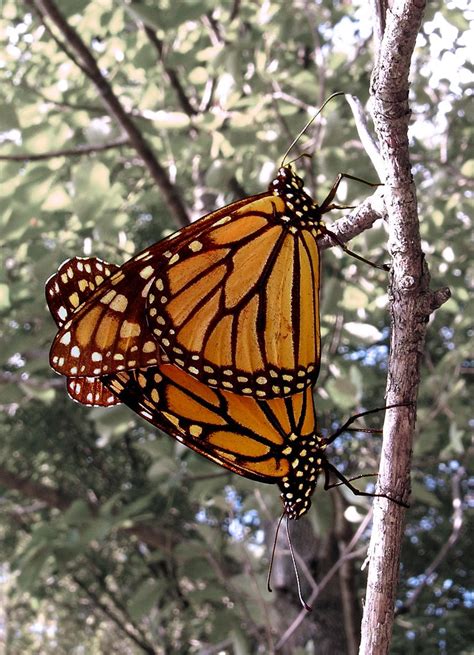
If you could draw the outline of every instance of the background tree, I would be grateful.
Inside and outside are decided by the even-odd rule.
[[[276,561],[273,596],[264,590],[269,548],[280,507],[277,491],[228,474],[157,432],[121,406],[107,410],[81,408],[66,397],[64,383],[49,370],[47,352],[55,329],[44,305],[44,282],[68,256],[91,254],[116,263],[211,209],[265,188],[288,145],[325,97],[337,89],[350,93],[366,104],[372,72],[375,100],[387,100],[380,88],[386,55],[398,51],[381,40],[397,11],[373,21],[364,4],[241,2],[122,3],[36,0],[22,3],[5,0],[0,25],[3,38],[0,124],[1,238],[4,261],[0,279],[2,414],[0,418],[3,560],[3,636],[9,653],[295,652],[315,644],[319,653],[357,652],[366,573],[359,570],[367,552],[372,504],[341,490],[317,491],[310,515],[293,527],[306,595],[315,597],[311,616],[300,617],[293,575],[283,554]],[[467,505],[469,325],[465,311],[467,278],[468,182],[472,174],[467,116],[467,9],[460,1],[428,5],[412,60],[410,153],[417,190],[422,243],[435,290],[449,285],[452,297],[429,321],[425,344],[413,460],[411,509],[407,512],[392,653],[466,653],[473,637],[466,611],[472,604],[472,580],[468,565],[472,550],[464,512]],[[323,365],[316,392],[321,426],[329,429],[360,409],[382,406],[389,344],[388,276],[353,261],[336,248],[324,252],[322,298]],[[313,156],[298,163],[315,198],[323,198],[339,171],[373,180],[380,160],[367,143],[367,109],[355,120],[350,106],[335,100],[299,148]],[[334,227],[357,251],[374,260],[387,261],[385,224],[386,210],[381,189]],[[332,450],[332,461],[349,475],[377,470],[381,439],[361,433],[339,439]],[[338,199],[354,206],[368,191],[352,181]],[[384,160],[395,161],[402,148],[396,147]]]

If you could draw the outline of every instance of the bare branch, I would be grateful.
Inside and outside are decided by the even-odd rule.
[[[0,155],[0,161],[39,161],[59,157],[72,157],[88,155],[96,152],[100,152],[129,145],[131,145],[129,139],[125,137],[116,141],[93,146],[89,145],[79,146],[75,148],[55,150],[36,154],[30,153],[21,153],[9,155]]]
[[[232,22],[239,15],[240,7],[240,0],[233,0],[232,7],[229,17],[229,22]]]
[[[281,88],[277,81],[272,81],[272,99],[278,100],[282,100],[299,108],[309,113],[312,108],[309,104],[281,90]]]
[[[175,91],[182,109],[189,117],[196,115],[198,112],[192,105],[186,94],[175,69],[166,64],[164,54],[164,46],[162,41],[157,36],[154,30],[148,26],[144,25],[145,32],[148,38],[153,45],[157,53],[166,75],[170,84]]]
[[[373,27],[374,45],[376,54],[379,54],[382,41],[385,30],[387,4],[386,0],[370,0],[373,18]]]
[[[74,55],[73,59],[95,85],[102,101],[107,109],[128,136],[131,144],[142,159],[159,188],[169,209],[180,225],[186,225],[190,222],[187,213],[176,187],[172,185],[165,170],[158,161],[146,140],[131,118],[124,109],[108,81],[103,75],[90,51],[77,33],[66,21],[53,0],[34,0],[36,6],[42,14],[43,20],[49,19],[62,34],[64,40],[68,45],[66,52],[73,51]]]
[[[383,180],[385,170],[378,146],[368,128],[368,126],[365,112],[359,99],[354,96],[345,93],[346,100],[350,106],[354,117],[356,126],[360,140],[365,150],[378,174],[380,179]]]
[[[0,466],[0,484],[8,489],[16,491],[26,498],[39,500],[46,504],[47,506],[57,508],[63,511],[67,510],[72,503],[72,499],[67,497],[63,492],[40,483],[35,482],[30,479],[22,478]]]
[[[117,626],[118,629],[122,632],[142,650],[149,655],[156,655],[157,651],[146,641],[138,634],[136,628],[129,623],[123,621],[112,608],[109,607],[90,587],[90,585],[86,584],[76,575],[72,577],[75,582],[89,598],[94,605]]]

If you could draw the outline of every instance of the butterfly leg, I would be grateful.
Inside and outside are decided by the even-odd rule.
[[[372,267],[386,272],[390,270],[390,265],[386,264],[379,265],[365,258],[351,250],[335,235],[332,231],[325,227],[323,227],[322,232],[328,236],[335,244],[342,248],[345,253],[360,261],[365,263]],[[335,205],[331,205],[330,209],[339,207]]]
[[[338,469],[328,462],[326,460],[324,467],[325,480],[324,489],[327,490],[336,486],[343,484],[349,488],[356,496],[379,497],[385,498],[404,508],[409,508],[408,504],[383,493],[374,493],[361,491],[352,485],[350,480],[345,477]],[[332,473],[337,477],[340,482],[336,483],[330,483],[330,473]],[[357,476],[361,478],[366,476]],[[356,477],[351,479],[357,479]]]
[[[408,402],[402,402],[386,406],[369,410],[364,411],[356,414],[352,416],[343,424],[331,435],[326,439],[326,443],[331,443],[339,436],[343,433],[357,420],[368,415],[380,412],[389,409],[397,407],[409,407],[414,403]],[[366,429],[365,428],[358,431],[369,432],[378,432],[378,430]]]
[[[333,203],[338,187],[343,179],[349,179],[361,182],[373,187],[380,186],[380,183],[372,183],[349,174],[339,173],[333,185],[326,198],[320,206],[320,212],[323,214],[333,209],[352,209],[352,206],[341,206]],[[328,236],[348,254],[357,259],[375,268],[387,271],[391,269],[388,265],[379,265],[366,259],[350,250],[336,235],[326,228],[323,230]]]
[[[331,204],[335,197],[339,186],[343,179],[349,179],[360,182],[373,187],[382,186],[382,183],[375,183],[369,182],[361,178],[356,177],[349,174],[343,173],[339,173],[335,181],[326,198],[321,205],[320,208],[321,213],[325,213],[332,208],[336,208],[336,206]]]

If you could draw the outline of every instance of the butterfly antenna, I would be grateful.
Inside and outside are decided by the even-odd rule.
[[[285,509],[279,519],[276,530],[273,545],[270,562],[267,578],[267,588],[269,592],[272,592],[271,583],[271,576],[273,568],[274,561],[276,549],[277,540],[282,521],[286,513],[286,509]]]
[[[343,92],[335,92],[325,100],[314,116],[307,122],[288,148],[284,155],[281,163],[281,167],[285,166],[285,161],[289,153],[298,141],[308,128],[314,121],[323,110],[326,105],[336,96],[345,95]]]
[[[314,156],[313,155],[312,153],[304,152],[302,153],[287,163],[287,166],[289,166],[299,160],[305,157],[309,159],[310,159]]]
[[[295,574],[299,599],[302,606],[308,612],[312,611],[312,609],[305,601],[302,596],[301,586],[300,579],[297,567],[296,560],[292,543],[290,535],[289,524],[289,520],[287,517],[286,524],[286,531],[288,544],[291,557]]]

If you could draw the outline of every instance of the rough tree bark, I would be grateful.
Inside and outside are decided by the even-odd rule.
[[[416,417],[415,406],[420,376],[420,361],[423,350],[427,322],[429,314],[449,298],[449,289],[442,289],[432,293],[429,288],[429,274],[421,248],[416,193],[411,174],[407,133],[410,114],[408,106],[408,77],[410,62],[425,7],[425,0],[396,0],[387,11],[386,17],[376,17],[376,25],[385,24],[385,29],[372,79],[373,116],[385,168],[384,195],[388,215],[389,247],[392,257],[390,304],[392,333],[386,396],[387,404],[407,402],[413,405],[389,410],[386,414],[378,487],[378,491],[389,492],[404,501],[408,500],[412,441]],[[375,498],[372,538],[369,549],[369,564],[366,603],[364,609],[360,655],[383,655],[389,652],[393,624],[395,597],[398,581],[401,544],[403,535],[405,510],[385,499]]]

